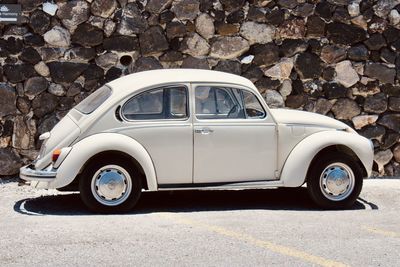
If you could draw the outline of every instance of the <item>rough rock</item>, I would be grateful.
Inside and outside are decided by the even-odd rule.
[[[307,28],[307,36],[310,37],[319,37],[324,36],[325,32],[325,22],[320,17],[316,16],[312,16],[308,17],[306,26]]]
[[[210,69],[207,59],[203,58],[197,58],[190,56],[189,56],[185,58],[184,59],[182,63],[181,68],[185,68],[200,69]]]
[[[385,94],[383,93],[380,93],[370,96],[367,97],[364,103],[364,111],[371,113],[374,113],[379,114],[385,112],[387,108],[387,98]]]
[[[288,79],[290,76],[291,72],[293,68],[293,59],[291,58],[282,58],[280,62],[272,67],[266,70],[265,70],[264,74],[269,77],[278,79],[283,80]]]
[[[211,39],[209,38],[213,37],[215,30],[214,23],[212,19],[208,14],[204,13],[202,13],[197,17],[195,22],[196,30],[202,37],[206,39]]]
[[[273,90],[267,90],[264,96],[267,104],[270,108],[279,108],[284,107],[284,101],[282,96],[277,91]]]
[[[59,26],[54,26],[53,28],[45,33],[43,37],[44,37],[45,42],[53,46],[60,47],[68,47],[70,44],[70,33],[65,29]]]
[[[151,57],[141,57],[135,61],[134,72],[138,72],[148,70],[156,69],[160,69],[164,68],[162,66],[156,58],[149,56]]]
[[[386,42],[382,34],[381,34],[378,33],[370,35],[370,36],[364,43],[369,49],[370,50],[380,50],[381,48],[386,46]]]
[[[360,129],[368,125],[370,125],[376,122],[378,118],[378,115],[360,115],[352,118],[353,126],[354,124],[355,129]]]
[[[0,83],[0,107],[1,105],[0,113],[0,117],[13,114],[15,113],[16,93],[15,89],[6,83]]]
[[[46,77],[50,75],[50,71],[47,65],[42,61],[38,62],[34,67],[34,70],[40,75],[44,77]]]
[[[241,55],[249,49],[249,42],[244,39],[240,37],[218,37],[212,44],[211,49],[210,56],[215,58],[226,59],[232,59]]]
[[[322,71],[322,67],[321,65],[322,61],[320,59],[316,54],[307,52],[306,53],[302,53],[297,56],[295,62],[294,66],[301,79],[312,79],[317,78],[321,75]]]
[[[239,32],[239,26],[236,24],[222,23],[218,23],[216,26],[216,31],[219,35],[224,36],[228,36],[233,35]]]
[[[22,61],[33,64],[35,64],[41,61],[41,57],[37,50],[31,47],[28,47],[23,49],[21,54],[19,57]]]
[[[199,1],[193,0],[177,0],[173,2],[172,6],[171,11],[175,13],[176,17],[180,20],[194,20],[199,12]]]
[[[336,81],[341,84],[347,88],[352,86],[358,82],[359,81],[359,77],[357,73],[354,69],[350,61],[349,60],[345,60],[345,61],[340,62],[336,65],[335,70],[336,74],[335,81]]]
[[[90,10],[89,4],[85,1],[68,1],[68,2],[61,4],[57,12],[57,18],[58,16],[61,20],[64,26],[68,28],[70,31],[74,31],[76,27],[80,24],[85,22],[89,18]]]
[[[61,62],[49,62],[48,65],[50,70],[50,74],[54,82],[59,83],[69,83],[75,81],[79,76],[87,67],[88,65],[83,63]]]
[[[302,40],[296,39],[284,39],[280,47],[280,52],[286,57],[290,57],[295,55],[296,54],[306,51],[309,45],[308,44],[308,43]]]
[[[34,97],[38,95],[42,92],[46,90],[48,86],[48,82],[45,78],[41,77],[32,77],[25,81],[24,86],[24,92],[26,96],[28,96],[29,99],[33,99]]]
[[[316,102],[314,106],[314,112],[325,115],[326,114],[330,111],[333,105],[331,102],[323,98],[319,98]]]
[[[397,112],[400,112],[400,97],[390,97],[389,100],[388,104],[389,110]]]
[[[183,43],[183,47],[182,52],[190,55],[196,57],[204,56],[208,54],[210,49],[210,47],[206,40],[202,38],[199,34],[195,33],[193,33],[184,39]]]
[[[122,17],[120,23],[118,24],[117,31],[119,34],[124,35],[130,36],[134,34],[138,34],[142,33],[148,28],[148,24],[146,20],[144,20],[137,5],[133,3],[128,3],[123,9],[122,13]]]
[[[114,53],[106,53],[99,56],[95,59],[95,63],[99,66],[105,69],[108,69],[117,64],[118,60],[118,55]]]
[[[103,47],[105,50],[123,52],[134,51],[139,49],[139,42],[137,38],[136,37],[124,36],[112,36],[112,37],[104,39],[103,42]]]
[[[362,29],[358,27],[338,22],[334,22],[327,25],[327,34],[329,39],[331,39],[334,43],[346,45],[352,45],[362,41],[366,39],[367,37],[366,32]]]
[[[241,66],[239,62],[238,61],[228,60],[222,60],[224,61],[220,61],[215,67],[213,70],[226,72],[238,75],[242,74],[241,73]]]
[[[43,93],[36,97],[35,98],[32,102],[32,106],[34,114],[37,118],[40,118],[49,113],[54,112],[55,108],[57,107],[58,101],[57,97],[56,96],[46,92],[43,92]]]
[[[388,163],[389,163],[393,156],[393,154],[390,149],[389,149],[382,151],[378,151],[374,156],[374,161],[377,163],[378,167],[379,174],[382,175],[384,174],[384,166]]]
[[[333,99],[346,97],[347,94],[347,90],[343,85],[333,82],[329,83],[324,83],[322,87],[325,94],[325,97],[328,99]]]
[[[15,65],[13,64],[11,65],[8,64],[3,66],[4,73],[8,80],[12,83],[22,82],[23,81],[35,75],[35,71],[32,65],[30,64],[21,64]]]
[[[400,163],[400,144],[399,144],[395,146],[393,150],[393,155],[396,162]]]
[[[50,25],[50,19],[48,15],[42,11],[38,10],[34,12],[33,12],[30,17],[30,25],[35,33],[40,34],[44,34],[48,29]]]
[[[335,116],[335,118],[345,120],[349,120],[356,116],[360,114],[361,110],[357,103],[353,100],[345,98],[341,98],[333,105],[332,109],[331,109]]]
[[[56,96],[64,96],[66,92],[65,91],[64,87],[60,84],[51,83],[49,86],[48,91],[50,93]]]
[[[255,45],[251,47],[251,49],[248,53],[254,54],[253,59],[253,63],[259,66],[269,66],[274,64],[278,62],[279,60],[279,47],[276,45],[272,43],[268,43],[268,44],[259,45]]]
[[[279,92],[284,100],[286,100],[289,95],[291,94],[292,90],[292,84],[291,80],[287,79],[283,81],[281,86],[279,90]]]
[[[359,134],[369,139],[374,139],[379,141],[380,143],[382,140],[382,139],[386,132],[385,128],[383,126],[377,125],[375,126],[369,125],[367,126],[362,128],[359,132]]]
[[[379,0],[376,5],[373,6],[373,9],[376,15],[380,17],[385,18],[389,13],[396,5],[400,4],[400,1],[398,0]]]
[[[113,0],[94,0],[91,4],[90,8],[93,15],[105,18],[107,18],[111,16],[116,8],[118,7],[117,1]]]
[[[249,41],[250,44],[253,44],[258,43],[263,44],[271,42],[276,38],[274,38],[275,34],[275,27],[267,24],[262,24],[251,21],[250,21],[243,23],[240,29],[240,34]]]
[[[166,7],[172,3],[172,0],[150,0],[147,2],[146,9],[146,10],[152,13],[159,13],[165,9]]]
[[[346,49],[335,45],[326,45],[328,46],[324,46],[321,51],[321,59],[325,62],[329,64],[336,63],[346,58]]]
[[[282,23],[278,29],[278,34],[281,38],[285,38],[294,39],[303,38],[305,35],[306,27],[305,29],[305,24],[304,20],[300,19],[290,19],[292,20],[287,20]]]
[[[34,137],[36,133],[36,125],[35,120],[34,120],[28,116],[16,116],[14,122],[14,127],[12,140],[12,144],[14,148],[21,149],[25,149],[25,150],[34,148],[34,141],[35,143]]]
[[[365,65],[365,69],[364,74],[369,77],[376,79],[377,79],[382,83],[389,83],[393,84],[396,74],[396,70],[388,67],[383,64],[377,63],[368,63]]]
[[[387,114],[385,115],[384,115],[379,119],[377,123],[386,127],[390,129],[399,133],[400,133],[400,114]]]
[[[145,55],[149,55],[167,50],[169,46],[164,34],[163,29],[159,26],[154,26],[152,27],[151,27],[139,36],[139,41],[141,49],[141,52]]]
[[[98,28],[91,25],[91,24],[86,23],[84,24],[79,25],[72,36],[72,42],[75,43],[79,44],[83,46],[88,46],[86,47],[95,46],[101,44],[103,40],[103,31]]]
[[[8,148],[0,148],[0,171],[1,175],[14,175],[18,173],[19,172],[19,168],[22,167],[22,161],[18,154],[13,151],[12,149]]]

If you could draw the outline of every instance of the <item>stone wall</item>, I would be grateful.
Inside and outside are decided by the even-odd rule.
[[[334,117],[352,126],[361,134],[373,140],[376,152],[376,175],[400,175],[400,83],[400,0],[361,1],[251,0],[150,0],[134,1],[126,0],[48,1],[29,0],[11,1],[7,0],[0,3],[21,3],[23,8],[23,16],[21,25],[0,25],[0,175],[15,175],[20,166],[35,158],[39,147],[37,136],[51,129],[68,110],[102,84],[127,74],[144,70],[162,68],[203,68],[231,72],[248,78],[254,82],[271,107],[284,107],[315,112]]]

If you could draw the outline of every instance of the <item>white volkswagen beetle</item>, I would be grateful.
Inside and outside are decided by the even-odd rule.
[[[347,125],[331,118],[313,113],[283,109],[270,109],[252,82],[242,77],[222,72],[204,70],[172,69],[148,71],[132,74],[113,81],[100,88],[72,109],[51,131],[40,136],[43,142],[40,154],[33,164],[20,168],[20,177],[36,187],[69,190],[79,190],[82,199],[89,209],[98,212],[118,212],[130,210],[137,202],[143,190],[153,191],[191,189],[237,189],[283,187],[299,187],[306,183],[311,197],[319,206],[326,208],[343,208],[351,206],[356,200],[362,188],[363,178],[370,175],[373,161],[373,145],[369,140],[359,135]]]

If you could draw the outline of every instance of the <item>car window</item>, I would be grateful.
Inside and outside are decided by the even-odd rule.
[[[112,92],[112,91],[108,86],[104,86],[98,89],[86,98],[80,102],[76,107],[75,105],[75,109],[82,113],[87,114],[89,114],[96,110],[96,109],[108,99]]]
[[[196,117],[200,119],[234,119],[245,118],[244,110],[242,102],[240,98],[240,94],[235,89],[226,87],[206,86],[199,86],[195,88],[195,103]]]
[[[123,106],[122,113],[125,118],[129,120],[141,120],[164,119],[178,119],[187,117],[187,91],[185,87],[169,87],[165,88],[160,88],[148,90],[133,97]]]
[[[266,113],[265,112],[261,104],[257,98],[254,94],[250,92],[245,90],[240,90],[242,91],[245,109],[246,114],[246,118],[253,119],[264,118]]]

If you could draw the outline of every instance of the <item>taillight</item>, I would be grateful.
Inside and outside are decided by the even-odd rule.
[[[61,150],[59,149],[57,149],[53,151],[52,157],[52,161],[55,162],[56,162],[61,153]]]

